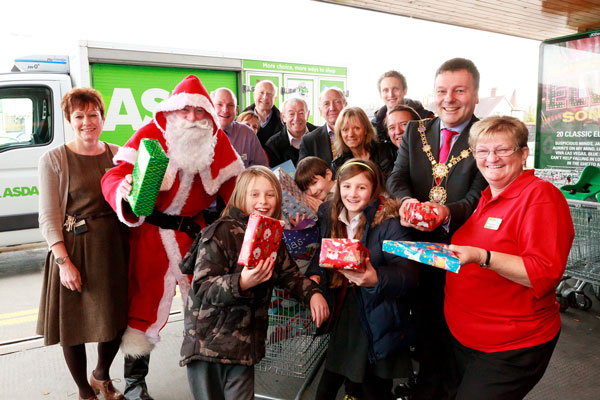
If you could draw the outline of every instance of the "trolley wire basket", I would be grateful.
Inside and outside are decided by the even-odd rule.
[[[569,306],[586,310],[592,306],[592,300],[584,292],[585,287],[589,284],[595,285],[596,289],[600,284],[600,203],[596,202],[582,201],[568,199],[575,235],[569,255],[565,272],[563,278],[557,288],[556,292],[561,311],[565,311]],[[567,281],[574,278],[576,282],[572,285]]]
[[[254,367],[259,370],[299,378],[306,378],[318,364],[327,347],[329,339],[327,335],[315,336],[316,326],[311,317],[310,311],[288,295],[284,290],[275,288],[273,294],[269,311],[269,323],[265,357]]]
[[[575,236],[569,256],[565,273],[571,277],[598,285],[600,284],[600,203],[574,200],[568,200],[575,232]]]
[[[268,374],[273,373],[283,377],[272,381],[276,382],[281,379],[285,380],[284,388],[271,386],[268,391],[286,393],[280,397],[274,397],[264,394],[255,393],[254,397],[258,399],[271,400],[279,400],[283,398],[292,398],[300,400],[316,375],[323,360],[329,341],[329,335],[314,336],[317,328],[311,317],[310,311],[288,295],[283,289],[274,288],[269,309],[269,322],[265,357],[255,366],[255,370]],[[301,384],[299,390],[293,393],[299,381]]]

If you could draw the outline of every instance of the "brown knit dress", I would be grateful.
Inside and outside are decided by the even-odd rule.
[[[65,146],[67,155],[69,180],[67,214],[85,217],[88,232],[76,235],[63,229],[64,242],[70,259],[80,272],[82,281],[82,292],[72,291],[60,284],[59,268],[51,251],[47,256],[45,265],[42,291],[37,326],[37,333],[44,336],[45,346],[59,343],[63,346],[70,346],[90,342],[105,342],[113,340],[127,324],[127,310],[128,246],[127,227],[119,221],[109,205],[104,199],[101,189],[101,179],[107,169],[112,167],[112,154],[107,144],[106,151],[99,155],[91,156],[76,154]]]

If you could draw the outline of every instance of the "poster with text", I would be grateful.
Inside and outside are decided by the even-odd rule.
[[[581,169],[589,165],[600,167],[600,31],[544,41],[540,47],[540,73],[536,135],[535,168],[572,169]]]

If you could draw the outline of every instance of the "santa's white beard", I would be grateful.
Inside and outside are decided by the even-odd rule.
[[[168,148],[168,155],[173,166],[193,174],[198,173],[204,169],[209,168],[214,156],[214,149],[216,141],[216,135],[213,135],[213,123],[208,119],[192,122],[179,117],[175,114],[169,114],[166,116],[167,122],[165,132],[165,137]]]

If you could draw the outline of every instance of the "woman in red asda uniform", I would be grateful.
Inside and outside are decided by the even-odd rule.
[[[459,274],[447,274],[445,292],[445,316],[452,335],[454,351],[456,355],[459,379],[456,399],[521,399],[534,387],[544,374],[559,336],[561,323],[554,290],[563,274],[574,234],[569,208],[563,194],[550,183],[536,177],[533,170],[523,170],[529,151],[527,144],[528,131],[522,122],[512,117],[490,117],[474,124],[470,133],[470,143],[479,169],[490,186],[483,191],[476,211],[454,235],[449,249],[456,251],[462,266]]]

